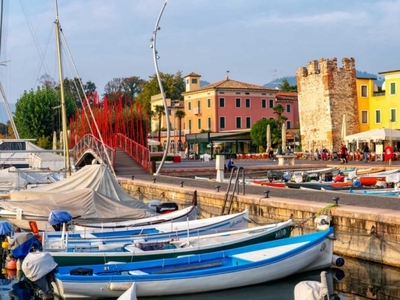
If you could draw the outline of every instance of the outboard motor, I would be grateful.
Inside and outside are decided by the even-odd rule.
[[[42,245],[40,241],[37,239],[33,233],[27,232],[29,233],[22,233],[15,237],[9,247],[11,253],[14,258],[18,259],[22,259],[26,257],[31,251],[40,250],[42,249]]]
[[[55,211],[51,211],[51,212],[48,219],[49,224],[53,227],[55,231],[60,231],[62,230],[62,226],[64,223],[67,224],[72,220],[72,217],[69,212],[62,210],[53,210]]]
[[[52,282],[56,282],[54,274],[56,272],[58,267],[50,253],[46,252],[30,252],[25,258],[22,263],[22,269],[27,279],[36,284],[39,288],[43,294],[42,299],[53,299],[54,295],[52,286]]]
[[[156,212],[162,214],[167,213],[178,210],[178,205],[174,202],[165,202],[167,203],[162,203],[156,206]]]

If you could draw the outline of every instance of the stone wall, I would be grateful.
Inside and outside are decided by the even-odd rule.
[[[330,209],[337,238],[334,245],[337,254],[400,267],[399,242],[400,244],[400,212],[374,208],[368,208],[340,205]],[[250,214],[250,218],[254,221],[253,225],[284,221],[292,217],[300,227],[294,230],[293,234],[297,235],[315,230],[314,216],[326,207],[326,203],[290,199],[274,197],[267,198],[263,195],[245,195],[239,194],[233,198],[231,213],[239,212],[248,209]],[[174,201],[182,208],[191,205],[194,192],[193,188],[176,186],[145,181],[135,180],[120,181],[121,186],[133,196],[147,201],[151,199],[159,199],[163,201]],[[198,205],[200,217],[211,217],[220,215],[226,194],[222,191],[218,192],[207,189],[197,189],[198,199]]]
[[[353,58],[342,58],[342,67],[337,67],[337,59],[333,58],[332,60],[326,59],[315,60],[307,64],[307,67],[302,67],[298,69],[296,74],[297,78],[299,114],[301,133],[302,148],[306,150],[326,148],[331,151],[338,151],[342,140],[341,136],[343,116],[345,113],[346,119],[347,135],[359,132],[358,107],[357,103],[355,62]]]

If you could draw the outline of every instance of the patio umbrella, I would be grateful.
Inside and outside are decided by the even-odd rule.
[[[266,142],[267,150],[271,148],[271,133],[270,124],[267,125],[266,136]]]
[[[282,125],[282,148],[283,154],[286,150],[286,125],[284,122]]]
[[[344,143],[347,135],[347,129],[346,118],[346,114],[343,114],[342,125],[341,131],[341,135],[342,143]]]

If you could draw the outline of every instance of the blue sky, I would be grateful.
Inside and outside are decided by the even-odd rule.
[[[169,0],[160,23],[161,29],[157,36],[157,49],[161,58],[159,62],[160,72],[173,73],[181,69],[184,76],[192,71],[202,75],[202,79],[211,83],[223,79],[228,69],[230,78],[254,84],[262,85],[276,78],[295,75],[296,69],[315,59],[337,57],[339,62],[344,57],[355,57],[357,69],[376,74],[382,71],[400,69],[400,0],[386,0],[376,1],[354,0],[202,0]],[[139,76],[144,79],[155,73],[149,40],[164,0],[91,0],[77,1],[59,0],[59,19],[79,75],[85,81],[95,82],[99,92],[103,94],[105,83],[117,77]],[[36,89],[39,77],[45,73],[58,80],[54,27],[55,13],[54,0],[5,0],[5,16],[1,61],[11,60],[6,67],[0,65],[0,79],[3,84],[9,102],[15,103],[25,90]],[[69,78],[77,76],[71,69],[71,58],[64,63],[64,76]]]

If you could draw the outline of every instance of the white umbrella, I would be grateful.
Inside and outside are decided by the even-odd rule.
[[[271,147],[271,135],[270,124],[267,125],[266,136],[266,141],[267,149],[270,149]]]
[[[342,143],[344,143],[347,135],[347,129],[346,118],[346,114],[343,114],[342,125],[341,131],[341,135]]]
[[[286,150],[286,123],[283,123],[282,126],[282,152],[284,153]]]

